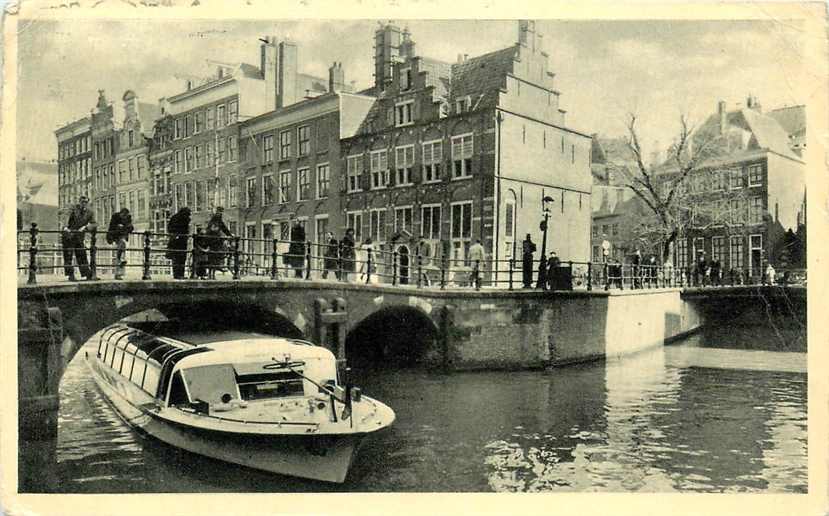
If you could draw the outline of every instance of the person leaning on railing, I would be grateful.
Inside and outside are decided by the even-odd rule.
[[[114,279],[119,280],[123,279],[127,262],[126,259],[126,247],[129,234],[133,232],[134,228],[129,210],[125,207],[113,214],[110,220],[106,236],[106,240],[108,244],[115,244],[117,249],[113,264],[115,271]]]
[[[340,257],[342,273],[342,278],[345,282],[349,280],[349,274],[355,272],[355,258],[356,260],[355,247],[354,231],[352,228],[348,228],[340,244]]]
[[[93,213],[88,207],[88,197],[81,196],[78,204],[72,208],[69,219],[61,234],[61,242],[63,250],[65,274],[70,281],[77,281],[74,271],[73,256],[76,260],[80,274],[87,279],[92,279],[92,272],[88,265],[88,263],[84,241],[84,232],[96,230],[97,226]]]
[[[223,237],[231,237],[233,236],[223,220],[223,207],[217,206],[213,215],[207,225],[206,235],[208,238],[210,252],[209,257],[208,271],[210,279],[215,279],[215,274],[217,270],[224,268],[224,264],[226,251],[226,245]]]
[[[174,279],[185,279],[185,265],[187,258],[187,253],[189,232],[191,212],[189,208],[183,207],[175,214],[170,219],[167,226],[167,230],[169,237],[166,255],[172,262],[173,275]]]

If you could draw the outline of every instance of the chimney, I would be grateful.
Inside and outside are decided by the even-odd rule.
[[[190,78],[185,81],[185,85],[186,91],[190,91],[192,88],[193,82]]]
[[[341,62],[334,62],[330,68],[329,66],[329,86],[328,88],[329,92],[339,92],[345,90],[346,85],[345,80],[344,73]]]
[[[374,58],[375,70],[375,90],[378,94],[386,89],[386,86],[392,81],[393,71],[393,64],[400,55],[401,49],[401,33],[399,28],[392,23],[388,23],[379,27],[375,32],[375,54]]]
[[[265,85],[265,90],[267,93],[268,104],[267,105],[269,109],[275,109],[279,107],[278,98],[278,91],[277,72],[278,68],[277,47],[277,40],[276,36],[270,36],[261,39],[262,43],[260,46],[260,69]]]
[[[400,56],[403,58],[412,58],[416,56],[415,48],[415,44],[413,40],[411,40],[410,33],[406,27],[403,32],[403,40],[400,46]]]
[[[727,126],[727,120],[726,101],[720,100],[717,106],[717,110],[719,122],[719,131],[720,135],[724,134],[726,130]]]
[[[762,108],[756,97],[750,94],[749,95],[746,102],[748,108],[754,110],[758,112],[762,112]]]
[[[279,44],[278,59],[277,84],[277,107],[284,107],[295,103],[299,100],[298,96],[297,87],[298,48],[296,43],[289,41],[284,41]]]

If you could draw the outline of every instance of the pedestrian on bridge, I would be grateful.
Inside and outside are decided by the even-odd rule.
[[[348,228],[340,244],[340,256],[342,275],[342,280],[347,281],[349,280],[349,274],[355,272],[355,240],[353,228]]]
[[[233,236],[229,229],[223,221],[223,206],[217,206],[213,215],[208,223],[206,232],[207,242],[209,243],[208,268],[209,279],[215,279],[216,270],[224,269],[224,265],[227,247],[224,238]]]
[[[110,220],[106,238],[107,244],[114,244],[116,247],[116,254],[113,260],[113,264],[115,271],[114,279],[121,280],[124,278],[126,263],[126,251],[127,241],[134,228],[132,221],[131,215],[127,207],[123,207],[120,211],[113,214]]]
[[[167,229],[169,237],[166,256],[171,260],[174,279],[185,279],[185,265],[187,258],[188,237],[190,224],[191,212],[188,207],[182,207],[179,211],[172,216],[168,222]]]
[[[302,278],[305,261],[305,246],[306,236],[305,229],[298,219],[294,219],[290,231],[290,245],[285,259],[290,267],[294,268],[295,274],[295,278]]]
[[[78,204],[73,207],[67,224],[63,229],[61,238],[63,251],[65,273],[70,281],[76,281],[73,264],[73,256],[76,260],[80,274],[87,279],[92,279],[92,272],[88,265],[84,239],[86,231],[94,231],[97,226],[93,213],[88,207],[89,198],[85,196],[81,196]]]
[[[484,265],[485,255],[485,251],[480,239],[477,239],[473,245],[469,248],[469,258],[472,269],[472,275],[470,283],[472,287],[479,288],[481,281],[481,273]]]
[[[522,263],[523,285],[524,288],[532,288],[533,263],[534,261],[533,257],[536,250],[536,244],[532,241],[531,236],[528,232],[525,239],[522,243]]]
[[[326,234],[326,241],[327,243],[324,255],[323,272],[322,278],[327,280],[329,272],[333,272],[336,278],[340,279],[338,264],[338,246],[339,244],[333,233],[329,231]]]

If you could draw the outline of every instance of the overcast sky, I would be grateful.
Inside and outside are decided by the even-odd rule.
[[[766,109],[808,102],[810,69],[802,62],[800,32],[796,26],[779,22],[642,21],[545,21],[539,23],[567,119],[567,125],[584,132],[613,136],[624,135],[626,114],[633,111],[639,115],[643,139],[649,147],[657,139],[663,147],[673,139],[680,111],[699,121],[713,111],[719,98],[727,101],[731,109],[751,92]],[[19,23],[18,158],[49,160],[56,158],[55,128],[88,113],[94,106],[100,88],[119,106],[122,93],[132,88],[144,102],[181,92],[186,76],[206,76],[213,68],[206,60],[258,64],[259,37],[270,34],[293,39],[299,44],[300,71],[326,77],[330,62],[342,61],[347,81],[355,80],[358,88],[368,87],[373,81],[373,34],[378,21],[162,21],[45,20]],[[398,22],[410,29],[419,55],[455,62],[458,53],[474,56],[513,44],[517,37],[517,21],[412,21]]]

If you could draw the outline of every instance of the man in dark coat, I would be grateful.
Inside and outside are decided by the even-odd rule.
[[[217,206],[213,215],[208,223],[206,233],[207,241],[209,244],[209,254],[208,258],[209,268],[209,277],[215,280],[215,273],[217,269],[223,268],[226,254],[226,244],[223,237],[228,237],[233,236],[223,220],[223,207]]]
[[[340,258],[342,265],[342,279],[348,282],[349,274],[355,271],[355,260],[356,256],[355,251],[355,242],[354,231],[352,228],[348,228],[340,244]]]
[[[129,235],[133,232],[134,228],[129,210],[125,207],[113,214],[110,220],[106,238],[108,244],[115,244],[117,250],[114,259],[115,279],[119,280],[123,279],[125,273],[126,259],[126,246]]]
[[[642,260],[641,251],[637,248],[634,255],[632,260],[633,266],[633,288],[636,289],[641,288],[641,268]]]
[[[208,270],[207,269],[208,264],[210,247],[212,239],[207,236],[203,228],[197,227],[196,235],[195,235],[193,243],[193,267],[194,275],[200,279],[207,279]]]
[[[522,261],[523,283],[524,288],[532,288],[533,264],[533,256],[536,249],[536,244],[531,239],[531,235],[527,234],[525,239],[522,243]]]
[[[326,235],[327,246],[324,255],[324,264],[323,279],[327,279],[330,271],[333,271],[337,279],[339,279],[338,258],[338,242],[334,237],[333,232],[328,232]]]
[[[73,255],[76,260],[81,275],[88,279],[92,279],[92,274],[88,264],[84,240],[84,232],[93,230],[97,227],[93,213],[88,207],[88,200],[87,196],[81,196],[78,203],[71,211],[67,225],[63,228],[62,241],[65,273],[70,281],[76,281],[73,264]]]
[[[167,257],[171,259],[174,279],[185,279],[185,265],[187,257],[187,253],[189,230],[191,213],[189,208],[183,207],[175,214],[170,219],[167,226],[167,231],[169,235],[168,248]]]
[[[290,244],[286,258],[289,266],[294,268],[296,278],[302,278],[305,261],[306,237],[304,228],[296,218],[290,230]]]

